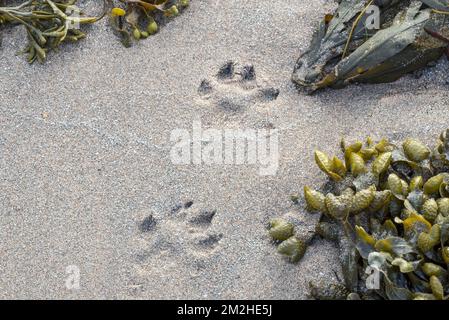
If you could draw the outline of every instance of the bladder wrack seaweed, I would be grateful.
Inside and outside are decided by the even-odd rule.
[[[315,159],[318,166],[330,179],[333,192],[325,193],[304,186],[304,198],[309,211],[322,213],[316,229],[316,235],[338,243],[345,290],[339,285],[334,293],[330,287],[325,290],[315,284],[311,284],[311,293],[315,298],[324,299],[334,297],[356,299],[448,299],[449,289],[448,267],[449,263],[449,129],[442,133],[435,148],[431,149],[417,139],[408,138],[400,145],[396,145],[385,139],[375,142],[371,138],[349,144],[342,140],[341,145],[343,158],[331,157],[320,151],[315,151]],[[276,219],[271,222],[270,234],[273,239],[281,241],[280,252],[297,258],[296,252],[304,253],[305,246],[295,252],[293,226],[285,221]]]

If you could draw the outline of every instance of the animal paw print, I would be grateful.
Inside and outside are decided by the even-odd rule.
[[[245,65],[241,66],[232,61],[228,61],[220,68],[213,81],[205,79],[202,81],[198,89],[198,94],[204,102],[209,103],[226,112],[237,112],[245,110],[255,105],[259,105],[276,100],[279,94],[279,89],[259,85],[257,81],[255,69],[253,65]]]
[[[156,219],[153,215],[149,215],[140,222],[139,229],[145,240],[145,246],[141,260],[153,255],[166,256],[185,257],[190,258],[182,260],[191,260],[206,259],[218,249],[219,243],[223,236],[222,234],[213,231],[213,221],[216,214],[216,210],[208,210],[203,206],[190,201],[183,204],[175,206],[167,217],[163,219]]]

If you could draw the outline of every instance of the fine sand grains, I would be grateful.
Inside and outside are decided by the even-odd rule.
[[[289,212],[298,218],[297,231],[312,231],[319,217],[305,212],[303,200],[294,206],[288,198],[293,193],[300,193],[304,185],[320,186],[327,180],[313,162],[314,147],[333,155],[342,134],[350,141],[370,135],[400,141],[406,136],[418,137],[428,142],[449,125],[447,62],[443,61],[420,76],[408,76],[392,84],[351,86],[341,90],[328,90],[309,97],[298,91],[290,80],[295,60],[308,45],[317,22],[335,6],[329,0],[290,0],[275,3],[271,0],[191,0],[191,6],[181,15],[162,28],[158,34],[128,49],[122,47],[104,20],[90,28],[87,39],[51,54],[44,65],[28,65],[23,57],[14,53],[24,45],[23,29],[6,29],[0,51],[0,204],[0,298],[189,298],[305,299],[308,294],[308,282],[320,280],[334,283],[339,272],[338,253],[333,244],[320,240],[314,241],[299,264],[291,264],[276,253],[266,231],[268,220]],[[203,129],[278,130],[278,167],[271,175],[260,175],[260,163],[175,164],[171,156],[174,143],[170,139],[175,129],[191,135],[195,120]],[[229,61],[236,63],[233,78],[219,77],[219,70]],[[67,278],[74,275],[74,265],[79,271],[79,287],[67,286]],[[87,8],[98,9],[98,1],[86,1]]]

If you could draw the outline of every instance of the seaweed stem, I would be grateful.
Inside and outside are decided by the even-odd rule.
[[[345,57],[354,32],[360,20],[363,16],[368,8],[374,1],[375,0],[370,0],[368,3],[360,13],[354,22],[350,32],[342,55],[342,59],[346,58]]]

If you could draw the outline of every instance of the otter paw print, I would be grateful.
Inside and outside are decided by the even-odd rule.
[[[276,100],[279,94],[279,89],[267,86],[263,86],[258,83],[254,66],[249,64],[241,66],[232,61],[228,61],[221,67],[213,80],[204,79],[201,83],[198,89],[198,93],[201,99],[207,104],[214,106],[223,111],[228,112],[238,112],[243,111],[253,106],[258,105],[265,104],[270,102]]]
[[[216,214],[216,210],[208,210],[203,206],[190,201],[183,204],[175,206],[166,217],[158,219],[150,214],[140,221],[139,230],[143,237],[144,241],[142,253],[139,258],[141,262],[154,255],[170,258],[187,257],[182,261],[194,261],[207,259],[210,255],[214,254],[219,247],[219,243],[223,236],[221,233],[214,231],[213,222]]]

